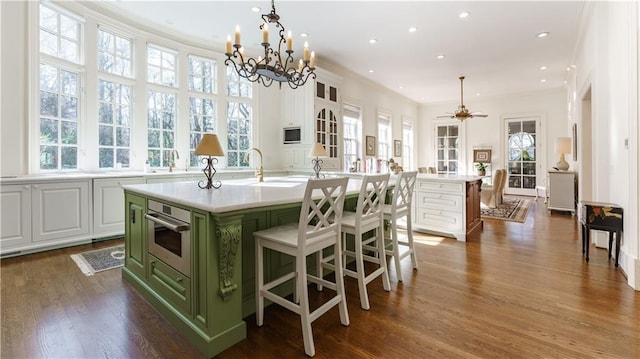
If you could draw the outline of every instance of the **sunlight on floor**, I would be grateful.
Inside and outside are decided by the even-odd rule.
[[[438,236],[414,231],[413,234],[413,238],[415,243],[427,245],[432,246],[436,246],[445,240],[445,237]],[[406,230],[399,230],[398,233],[400,240],[407,240]]]

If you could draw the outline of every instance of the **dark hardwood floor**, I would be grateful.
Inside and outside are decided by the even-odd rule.
[[[336,308],[313,323],[317,358],[640,358],[640,294],[628,286],[623,273],[608,260],[606,250],[592,250],[590,264],[583,262],[578,227],[573,216],[557,213],[548,215],[541,198],[531,206],[526,223],[485,220],[483,232],[465,243],[449,239],[416,234],[420,269],[413,272],[408,259],[403,262],[405,283],[398,283],[391,268],[392,290],[384,293],[380,279],[368,285],[371,304],[369,312],[360,309],[356,280],[346,278],[350,327],[341,326]],[[121,279],[121,271],[117,269],[85,277],[68,255],[114,244],[118,241],[107,241],[89,245],[1,260],[1,358],[203,358],[164,319]],[[219,358],[305,358],[298,316],[272,305],[265,312],[265,326],[257,329],[254,315],[247,318],[248,338],[220,354]],[[323,295],[310,288],[311,299],[317,300]]]

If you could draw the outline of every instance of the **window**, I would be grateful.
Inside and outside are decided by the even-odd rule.
[[[216,72],[216,62],[213,60],[200,58],[193,56],[189,56],[189,91],[213,94],[216,94],[216,80],[215,76]]]
[[[447,174],[457,174],[459,166],[459,152],[460,148],[459,133],[459,125],[438,125],[436,129],[437,172]]]
[[[200,156],[195,155],[194,151],[197,147],[204,133],[215,133],[215,105],[214,100],[191,97],[189,101],[190,105],[189,111],[190,131],[190,166],[198,166],[200,162]]]
[[[352,105],[345,104],[343,110],[343,139],[344,159],[343,168],[346,170],[355,165],[354,162],[359,158],[361,158],[361,144],[360,125],[361,121],[360,108]]]
[[[216,93],[216,84],[215,80],[216,64],[215,60],[201,58],[189,55],[188,59],[189,63],[189,91],[192,92],[189,99],[190,144],[190,166],[198,166],[200,163],[200,156],[196,156],[194,152],[198,145],[204,133],[213,133],[216,129],[216,104],[215,97],[210,95]]]
[[[168,165],[170,151],[174,149],[175,143],[176,98],[175,94],[156,91],[148,91],[147,104],[147,114],[148,128],[147,132],[148,140],[148,158],[150,167],[167,167]]]
[[[402,143],[403,147],[402,152],[403,158],[402,165],[405,170],[411,170],[413,167],[413,149],[414,145],[413,143],[414,139],[413,132],[413,122],[409,121],[403,121],[402,128]]]
[[[251,147],[252,137],[252,110],[251,103],[245,99],[252,97],[252,87],[250,82],[244,79],[240,78],[233,68],[227,67],[227,97],[238,97],[234,99],[228,99],[227,104],[227,152],[226,154],[228,167],[248,167],[250,163],[243,161],[244,153]]]
[[[114,34],[103,29],[98,29],[98,36],[97,46],[98,50],[98,67],[99,71],[126,77],[132,77],[132,40]]]
[[[388,159],[392,157],[391,146],[392,141],[391,126],[391,116],[383,114],[378,114],[378,158],[383,159]]]
[[[173,87],[177,87],[176,78],[176,74],[177,70],[176,66],[177,62],[177,56],[174,51],[166,50],[156,47],[152,45],[148,45],[147,50],[147,81],[150,83]]]
[[[40,52],[61,59],[75,63],[80,63],[80,35],[81,27],[79,21],[64,14],[50,7],[41,4],[39,8],[40,9],[39,16],[39,46]]]
[[[83,68],[80,66],[81,26],[79,21],[53,8],[40,4],[39,9],[39,40],[40,60],[38,76],[39,80],[39,123],[39,168],[43,170],[78,169],[78,133],[81,97],[80,96],[80,72]]]
[[[130,131],[131,123],[131,117],[132,91],[130,86],[125,85],[103,80],[98,80],[98,115],[99,127],[98,138],[99,152],[98,156],[99,168],[115,168],[122,167],[126,168],[130,167],[130,157],[131,135]]]

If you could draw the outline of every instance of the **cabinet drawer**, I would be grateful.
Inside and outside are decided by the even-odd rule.
[[[424,181],[418,180],[416,184],[416,191],[428,191],[442,193],[451,193],[464,194],[464,183],[456,182],[432,181]]]
[[[166,299],[177,309],[188,315],[191,314],[191,280],[182,274],[163,262],[155,256],[148,254],[149,260],[149,281],[150,285],[161,297]]]
[[[454,212],[425,208],[418,208],[416,211],[416,215],[415,222],[427,228],[440,231],[458,231],[464,228],[464,220],[461,212]]]
[[[419,208],[429,208],[433,209],[451,211],[458,212],[462,212],[463,206],[463,200],[461,195],[448,194],[443,194],[431,192],[416,192],[416,206]]]

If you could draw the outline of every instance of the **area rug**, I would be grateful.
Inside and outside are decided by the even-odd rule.
[[[490,208],[481,204],[481,217],[484,218],[520,222],[525,222],[530,204],[530,200],[526,199],[510,197],[504,197],[504,203],[496,208]]]
[[[83,273],[88,276],[92,276],[96,273],[108,270],[110,269],[122,267],[124,265],[125,251],[124,245],[119,245],[117,246],[109,247],[71,255],[71,257]]]

